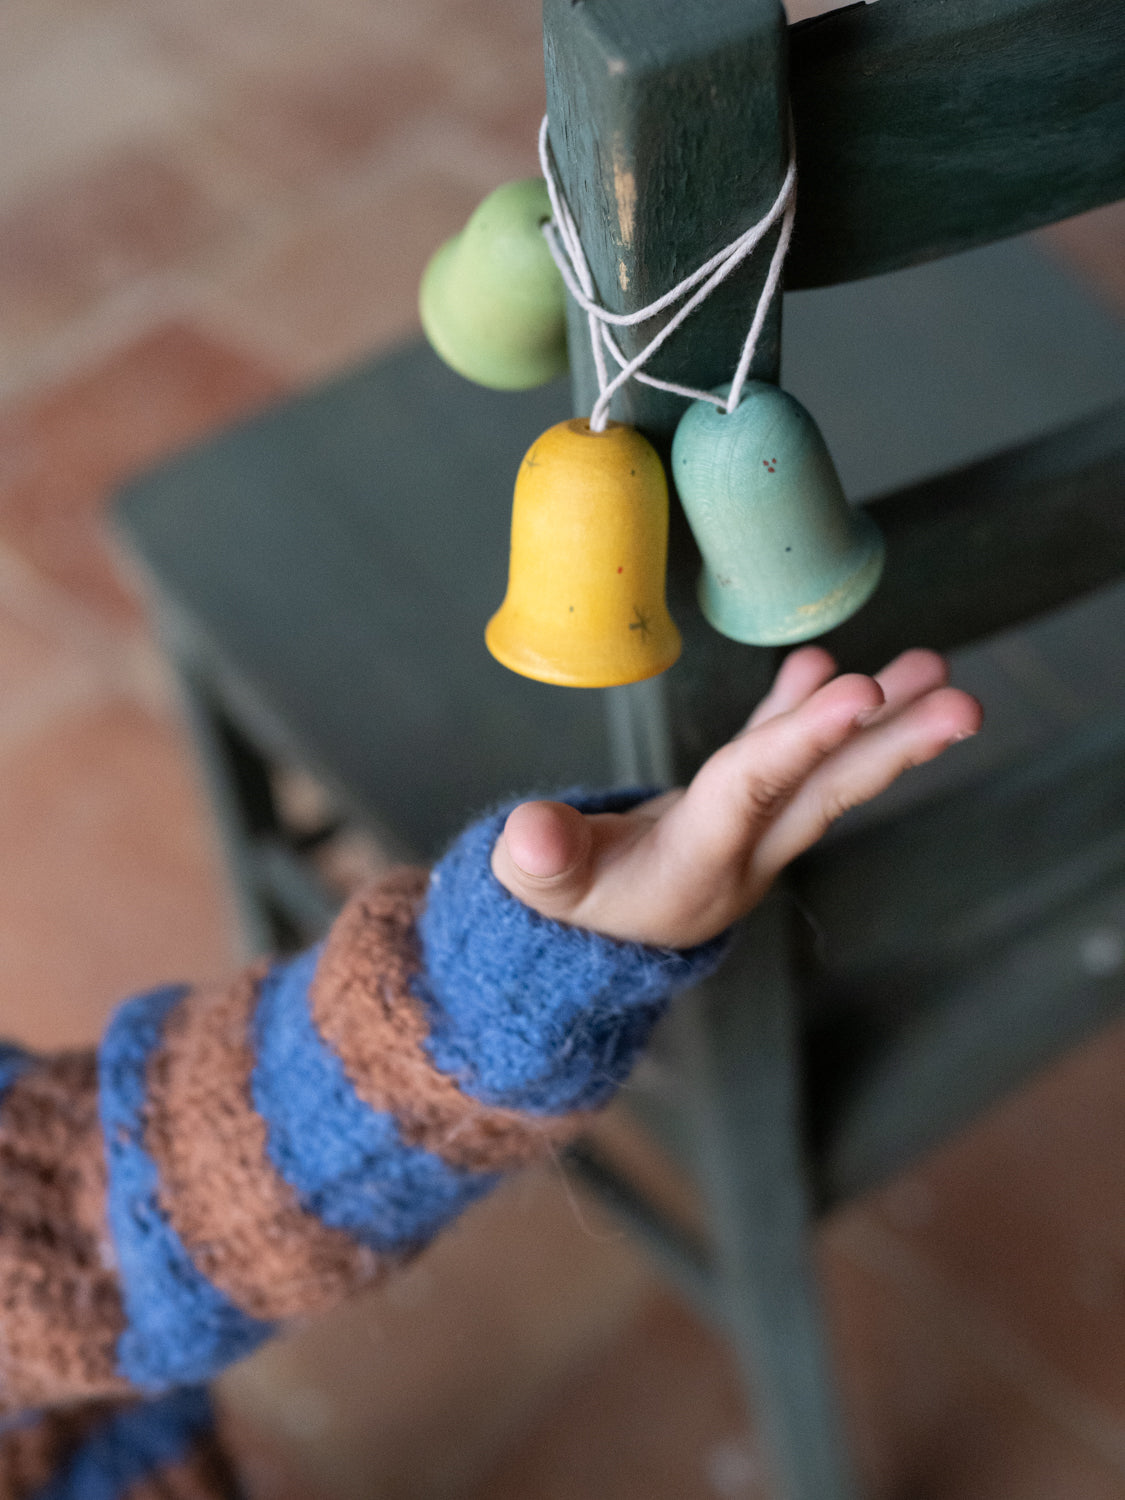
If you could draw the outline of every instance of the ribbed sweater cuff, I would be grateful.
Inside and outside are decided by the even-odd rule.
[[[419,922],[423,959],[419,991],[429,1018],[428,1055],[467,1094],[486,1103],[546,1115],[593,1108],[605,1102],[627,1075],[672,994],[702,980],[717,967],[730,943],[727,934],[687,951],[617,941],[543,917],[512,896],[491,873],[490,857],[513,802],[474,823],[459,837],[432,872],[428,898]],[[654,793],[650,790],[633,790],[593,796],[572,790],[554,796],[588,813],[625,811]]]

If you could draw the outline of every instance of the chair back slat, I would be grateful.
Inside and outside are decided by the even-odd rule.
[[[785,276],[789,289],[827,285],[881,273],[1019,233],[1125,196],[1125,5],[1113,0],[881,0],[829,13],[790,28],[790,82],[800,173],[797,226]]]

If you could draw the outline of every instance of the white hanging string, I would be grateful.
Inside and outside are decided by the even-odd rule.
[[[604,432],[613,395],[630,379],[691,399],[701,399],[732,413],[738,404],[767,314],[778,286],[794,223],[796,196],[796,161],[791,153],[787,172],[772,206],[765,216],[657,300],[629,314],[615,314],[601,307],[574,219],[557,183],[550,159],[547,117],[543,118],[539,133],[539,156],[554,216],[543,225],[543,233],[570,295],[586,313],[599,392],[590,416],[591,431]],[[781,230],[727,397],[660,379],[645,373],[643,366],[681,324],[748,257],[780,218]],[[638,354],[627,359],[610,331],[610,326],[631,326],[647,321],[681,300],[682,305]],[[607,350],[620,368],[611,378],[606,360]]]

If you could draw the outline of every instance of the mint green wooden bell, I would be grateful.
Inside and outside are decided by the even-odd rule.
[[[750,380],[745,386],[738,407],[730,414],[704,401],[693,402],[679,422],[672,447],[673,480],[704,560],[699,586],[700,605],[708,621],[725,636],[750,645],[781,645],[813,638],[848,618],[866,602],[880,578],[884,555],[883,536],[865,512],[849,507],[825,443],[813,419],[797,401],[774,385]]]
[[[424,330],[435,351],[457,372],[482,385],[503,390],[519,390],[541,385],[567,369],[565,288],[542,234],[541,225],[552,213],[545,181],[537,178],[505,184],[482,201],[460,234],[443,244],[428,263],[420,286],[420,311]]]

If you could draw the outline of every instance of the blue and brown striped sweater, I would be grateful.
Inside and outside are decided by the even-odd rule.
[[[229,1476],[214,1442],[203,1383],[295,1316],[312,1314],[393,1270],[512,1168],[531,1161],[576,1133],[626,1075],[671,994],[708,973],[722,956],[722,939],[687,953],[622,944],[544,919],[510,896],[490,874],[489,855],[504,820],[502,810],[467,829],[430,875],[404,870],[352,899],[322,945],[289,961],[255,966],[228,984],[209,988],[168,987],[130,1000],[118,1009],[97,1052],[35,1058],[12,1047],[0,1055],[0,1499],[122,1500],[167,1493],[200,1498],[230,1494]],[[624,796],[577,800],[587,811],[614,810],[637,799]]]

